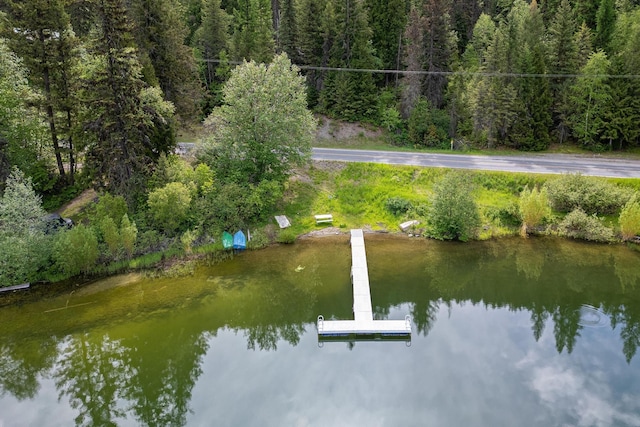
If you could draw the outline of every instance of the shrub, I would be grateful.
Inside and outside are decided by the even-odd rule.
[[[568,214],[561,222],[558,227],[559,234],[563,236],[579,239],[597,242],[611,242],[614,238],[613,231],[609,228],[603,225],[595,215],[589,215],[579,208],[577,208]]]
[[[171,182],[163,187],[155,190],[148,195],[148,204],[152,216],[159,226],[166,231],[171,232],[177,230],[187,217],[191,201],[190,189],[185,184],[178,182]]]
[[[129,211],[124,197],[120,196],[114,196],[109,193],[106,193],[100,196],[98,203],[96,205],[95,217],[92,219],[97,223],[101,223],[104,218],[108,217],[112,219],[114,224],[118,227],[124,215]]]
[[[505,206],[501,207],[487,206],[485,212],[485,216],[492,221],[496,222],[504,226],[516,226],[521,224],[521,220],[518,203],[511,202]]]
[[[408,120],[408,137],[410,142],[417,146],[421,146],[441,148],[449,148],[450,144],[448,136],[449,128],[449,115],[444,111],[431,107],[428,100],[421,98],[416,104]]]
[[[601,215],[612,214],[618,211],[630,198],[632,193],[630,189],[621,188],[601,179],[590,177],[586,177],[579,174],[565,174],[561,178],[548,181],[545,186],[546,187],[551,207],[556,210],[562,212],[569,212],[577,208],[579,208],[588,214],[597,214]]]
[[[194,243],[198,237],[198,230],[186,230],[180,238],[185,253],[190,254],[192,253],[192,248]]]
[[[128,258],[131,258],[133,254],[137,238],[138,231],[135,222],[131,222],[126,214],[122,218],[121,224],[120,235],[122,247],[123,247]]]
[[[278,234],[277,241],[278,243],[291,244],[295,242],[296,238],[296,233],[292,230],[288,228],[281,230]]]
[[[535,188],[531,190],[526,186],[520,195],[519,204],[520,215],[522,220],[521,234],[526,237],[529,228],[537,226],[542,222],[544,218],[548,216],[550,212],[546,189],[541,189]]]
[[[640,235],[640,201],[635,195],[623,208],[620,214],[619,221],[620,228],[623,239],[628,240],[633,238],[637,235]]]
[[[432,237],[443,240],[451,240],[456,239],[465,241],[474,236],[480,224],[480,218],[477,206],[472,196],[470,181],[464,173],[451,172],[434,185],[434,194],[428,214],[428,221],[430,228],[427,233]]]
[[[68,275],[75,275],[89,272],[95,264],[99,254],[97,237],[93,228],[82,225],[78,225],[72,229],[58,234],[53,247],[53,258],[58,269],[62,272]]]
[[[388,211],[397,216],[404,214],[410,210],[413,207],[411,202],[407,200],[400,197],[394,197],[386,200],[385,206]]]

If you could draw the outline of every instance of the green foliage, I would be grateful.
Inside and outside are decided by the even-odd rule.
[[[297,237],[295,232],[288,228],[286,229],[280,230],[277,237],[277,242],[280,243],[287,244],[291,244],[295,242],[296,238]]]
[[[414,207],[410,201],[400,197],[393,197],[386,200],[385,205],[386,209],[394,215],[399,216],[408,212],[408,211]]]
[[[109,193],[104,193],[99,199],[95,207],[95,214],[92,219],[97,223],[102,223],[105,218],[110,218],[112,221],[115,227],[119,227],[124,215],[128,214],[128,207],[123,196],[114,196]]]
[[[123,217],[121,222],[120,235],[121,244],[129,260],[133,255],[138,234],[138,230],[135,223],[129,220],[128,215],[125,214]]]
[[[95,232],[93,228],[81,224],[69,230],[61,232],[57,234],[53,246],[52,257],[58,270],[67,275],[71,276],[92,271],[99,256],[98,240]]]
[[[222,186],[215,191],[207,193],[196,202],[197,218],[201,228],[211,232],[218,230],[235,230],[244,228],[265,218],[267,214],[272,213],[276,203],[282,196],[282,185],[274,181],[263,181],[257,185],[247,184],[229,183]]]
[[[198,230],[189,229],[184,232],[180,237],[180,241],[186,254],[192,254],[193,245],[197,238],[198,238],[199,234]]]
[[[189,188],[185,185],[179,182],[171,182],[164,186],[149,193],[147,204],[148,204],[151,216],[153,217],[159,227],[170,233],[176,231],[183,223],[187,218],[188,211],[192,200]]]
[[[271,4],[269,0],[237,0],[237,7],[234,7],[234,17],[233,21],[234,29],[232,39],[232,52],[234,60],[242,60],[262,62],[268,62],[273,58],[275,45],[273,37]]]
[[[527,186],[520,195],[519,204],[519,209],[522,222],[522,232],[525,236],[527,234],[527,230],[540,224],[550,213],[547,191],[545,188],[540,189],[536,187],[531,191]]]
[[[614,214],[628,201],[632,194],[631,190],[625,188],[621,188],[601,179],[583,176],[579,174],[566,174],[559,178],[547,181],[545,185],[548,194],[550,205],[554,210],[562,212],[569,212],[577,208],[579,208],[588,214],[596,214],[601,215]]]
[[[107,245],[110,255],[114,258],[116,258],[120,249],[120,235],[117,227],[115,223],[111,217],[107,216],[102,219],[102,220],[98,225],[102,238]]]
[[[448,136],[449,126],[449,116],[445,111],[433,108],[425,98],[420,98],[412,111],[408,121],[408,134],[409,142],[417,147],[449,148],[450,145]]]
[[[216,125],[216,132],[206,145],[208,149],[210,166],[216,171],[216,176],[220,179],[257,184],[266,180],[284,182],[294,167],[304,165],[310,156],[311,144],[315,133],[316,121],[307,107],[304,80],[296,66],[292,66],[285,53],[276,56],[270,65],[258,64],[254,62],[245,63],[233,70],[232,75],[225,85],[224,92],[225,105],[214,111],[208,120],[213,121]]]
[[[464,173],[451,172],[444,177],[434,185],[434,191],[428,215],[429,228],[428,232],[431,237],[442,240],[456,240],[466,241],[475,236],[476,231],[480,224],[480,219],[478,209],[472,195],[472,190],[468,177]]]
[[[35,194],[30,178],[26,178],[20,170],[14,168],[8,178],[4,194],[0,199],[0,286],[9,286],[31,281],[36,279],[38,270],[45,266],[50,249],[49,240],[44,231],[42,219],[45,213],[41,206],[40,198]]]
[[[640,234],[640,200],[636,195],[630,199],[621,211],[619,218],[620,229],[623,239],[627,240],[631,239]]]
[[[591,241],[608,243],[614,240],[613,230],[603,225],[599,219],[594,215],[589,215],[579,208],[577,208],[572,211],[562,220],[558,226],[558,233],[562,236]]]

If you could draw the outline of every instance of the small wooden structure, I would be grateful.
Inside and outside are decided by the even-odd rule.
[[[331,223],[333,222],[333,218],[331,214],[324,214],[320,215],[316,215],[314,216],[315,218],[316,224],[327,223]]]

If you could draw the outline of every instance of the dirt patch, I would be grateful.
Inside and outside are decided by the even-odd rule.
[[[358,137],[372,138],[379,137],[384,133],[380,129],[358,123],[342,122],[344,121],[335,120],[325,116],[318,116],[319,122],[317,130],[317,139],[346,140],[352,139]]]
[[[84,209],[88,205],[96,200],[98,196],[94,189],[88,189],[75,198],[71,201],[59,208],[56,212],[63,217],[71,217],[76,215]]]

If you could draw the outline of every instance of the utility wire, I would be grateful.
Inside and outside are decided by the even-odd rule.
[[[464,76],[469,77],[473,76],[490,77],[505,77],[528,78],[601,78],[624,79],[640,79],[640,74],[627,74],[623,75],[611,74],[556,74],[522,73],[489,72],[445,71],[407,70],[371,69],[327,67],[302,65],[293,64],[297,67],[303,70],[370,73],[385,74],[416,75],[447,76]],[[224,63],[235,65],[242,64],[242,61],[231,61],[216,59],[198,59],[202,62],[215,63]]]

